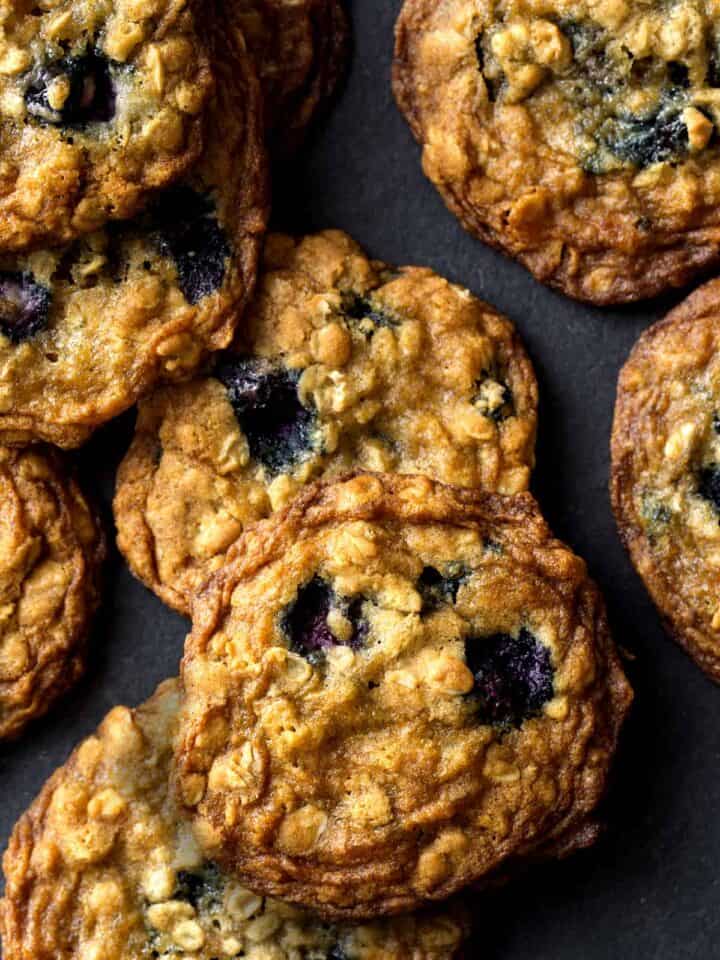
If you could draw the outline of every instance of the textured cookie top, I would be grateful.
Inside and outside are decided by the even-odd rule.
[[[265,99],[265,120],[273,150],[283,152],[298,146],[311,122],[332,94],[346,65],[349,51],[349,26],[341,0],[225,0],[226,15],[237,22],[255,59]]]
[[[423,147],[423,166],[468,228],[522,260],[542,280],[553,283],[571,295],[599,303],[638,299],[687,280],[698,268],[718,257],[720,169],[716,127],[720,117],[720,17],[711,0],[672,0],[668,3],[568,0],[440,0],[407,0],[398,25],[394,90]]]
[[[577,831],[599,799],[630,694],[608,635],[602,602],[580,559],[552,538],[530,495],[504,497],[439,485],[420,477],[362,475],[304,492],[287,511],[248,530],[195,604],[183,671],[186,691],[177,750],[178,793],[194,817],[201,842],[252,886],[335,915],[369,916],[440,898]]]
[[[612,501],[621,533],[633,561],[670,628],[703,669],[720,681],[720,283],[715,281],[704,286],[641,337],[620,376],[612,443]]]
[[[7,442],[23,442],[35,436],[65,446],[79,445],[95,427],[128,408],[157,381],[189,375],[210,350],[226,346],[254,282],[259,241],[265,222],[265,159],[262,150],[257,81],[241,40],[235,33],[222,31],[211,8],[207,10],[206,33],[215,58],[216,92],[209,109],[208,144],[198,168],[181,183],[158,196],[140,218],[93,233],[65,248],[40,250],[24,255],[0,255],[0,436]]]
[[[213,85],[207,57],[198,39],[193,11],[188,0],[93,0],[32,3],[27,0],[8,0],[0,13],[0,248],[20,251],[32,244],[64,242],[101,226],[107,221],[133,215],[150,190],[175,181],[197,159],[202,145],[201,117]]]
[[[120,708],[112,711],[94,736],[85,741],[53,777],[16,827],[4,860],[7,896],[0,906],[4,960],[155,960],[179,957],[196,960],[368,960],[452,960],[466,932],[464,917],[450,908],[441,913],[400,918],[356,928],[332,927],[292,907],[256,896],[202,857],[187,824],[180,820],[168,792],[170,743],[179,704],[179,685],[172,681],[163,685],[149,702],[135,711]]]
[[[0,739],[17,735],[28,722],[44,713],[58,696],[71,686],[83,670],[87,630],[99,598],[99,570],[104,554],[104,542],[96,520],[75,482],[69,478],[60,459],[50,451],[39,448],[16,452],[0,447]]]
[[[487,305],[426,269],[410,268],[395,271],[367,259],[347,235],[329,231],[297,242],[278,234],[268,239],[259,293],[246,316],[233,352],[220,360],[212,377],[157,392],[141,404],[135,440],[120,470],[115,507],[120,546],[134,571],[172,606],[188,613],[192,595],[222,562],[226,550],[248,524],[285,505],[310,480],[358,469],[424,473],[443,481],[509,493],[527,489],[534,458],[537,388],[532,368],[511,324]]]

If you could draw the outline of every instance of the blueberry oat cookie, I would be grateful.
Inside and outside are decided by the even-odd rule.
[[[145,960],[180,957],[209,960],[240,957],[244,960],[452,960],[465,935],[465,917],[454,909],[350,928],[329,926],[293,907],[258,897],[204,858],[186,822],[180,819],[168,788],[171,742],[180,696],[178,682],[168,681],[146,704],[134,711],[123,708],[112,710],[96,734],[85,741],[49,782],[16,827],[5,857],[6,892],[0,910],[4,960]]]
[[[341,0],[224,0],[226,13],[235,19],[256,61],[265,100],[265,120],[273,151],[285,153],[299,146],[309,125],[332,95],[345,68],[349,51],[349,25]]]
[[[621,535],[633,562],[673,635],[707,673],[720,682],[720,282],[714,281],[700,288],[664,319],[643,334],[620,375],[612,441],[612,500]]]
[[[193,8],[189,0],[93,0],[32,3],[27,0],[7,0],[0,11],[0,249],[17,251],[42,244],[65,242],[114,220],[134,215],[151,191],[177,180],[199,156],[202,146],[202,116],[213,85],[208,58],[199,40]]]
[[[335,231],[296,241],[281,235],[269,237],[259,292],[247,315],[234,351],[221,358],[211,376],[156,392],[141,404],[135,439],[119,472],[115,511],[120,547],[135,573],[173,607],[188,613],[192,595],[222,562],[226,551],[246,525],[283,506],[310,480],[358,469],[424,473],[446,482],[508,493],[527,489],[534,458],[537,388],[532,368],[511,324],[485,304],[426,269],[410,268],[395,271],[367,259],[349,237]]]
[[[159,380],[171,380],[191,375],[209,351],[227,346],[254,283],[260,241],[266,218],[265,158],[261,146],[262,134],[258,85],[249,57],[241,46],[228,44],[218,18],[208,17],[208,45],[213,49],[217,86],[209,112],[208,144],[196,171],[154,199],[148,211],[133,222],[110,225],[67,246],[18,255],[0,254],[0,439],[19,444],[36,437],[67,447],[80,445],[95,427],[124,411]]]
[[[330,917],[366,917],[413,908],[424,901],[442,899],[469,882],[486,882],[525,861],[585,844],[631,694],[608,633],[602,601],[581,560],[553,538],[528,493],[509,497],[435,484],[427,478],[367,474],[308,489],[284,512],[249,529],[230,552],[227,564],[196,599],[183,666],[185,693],[176,752],[177,794],[193,818],[200,844],[254,889],[307,905]]]
[[[520,260],[536,277],[571,296],[599,304],[632,301],[684,283],[702,268],[718,262],[720,251],[720,15],[711,0],[670,0],[666,3],[596,0],[407,0],[397,25],[394,83],[397,100],[422,145],[424,169],[468,230]]]
[[[0,446],[0,740],[18,735],[27,723],[45,713],[49,706],[77,680],[83,671],[88,627],[99,600],[99,573],[104,554],[104,541],[97,519],[74,481],[69,477],[59,456],[40,447],[17,452]]]

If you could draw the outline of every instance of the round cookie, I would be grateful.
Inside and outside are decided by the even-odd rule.
[[[508,497],[436,484],[426,478],[367,474],[307,490],[281,515],[251,527],[231,551],[227,564],[196,599],[183,665],[185,693],[176,751],[178,795],[192,817],[202,846],[252,888],[312,907],[328,917],[368,917],[412,908],[425,901],[443,899],[468,883],[488,883],[526,861],[585,845],[631,695],[608,632],[602,600],[582,561],[552,537],[529,494]]]
[[[220,359],[213,374],[189,384],[162,389],[141,403],[134,441],[120,469],[114,507],[120,548],[136,575],[173,607],[187,614],[193,594],[222,563],[226,551],[246,525],[283,506],[310,480],[360,469],[426,474],[444,481],[506,493],[526,490],[534,457],[538,389],[530,363],[510,322],[467,292],[426,269],[407,268],[397,271],[367,259],[349,236],[328,232],[296,241],[278,234],[268,239],[259,293],[247,314],[233,352]]]
[[[309,125],[331,97],[346,66],[349,53],[349,25],[341,0],[225,0],[226,14],[234,18],[255,59],[265,100],[265,122],[273,152],[287,153],[299,146]]]
[[[9,0],[0,15],[0,249],[18,251],[42,244],[62,243],[99,228],[108,221],[133,216],[151,192],[177,180],[198,159],[202,146],[202,118],[213,85],[210,65],[196,28],[194,7],[186,0],[155,0],[145,4],[132,0],[101,3],[65,0],[37,5],[21,0]]]
[[[375,960],[448,960],[457,956],[467,928],[463,912],[449,907],[428,916],[404,917],[358,927],[333,927],[292,907],[256,896],[202,857],[187,824],[180,819],[167,789],[172,738],[180,695],[178,682],[169,680],[146,704],[134,711],[119,707],[110,713],[95,735],[84,742],[50,781],[14,830],[4,861],[6,892],[0,908],[4,960],[138,960],[183,957],[205,960]]]
[[[214,55],[217,87],[209,112],[208,143],[199,167],[180,184],[157,196],[146,214],[132,222],[112,225],[64,248],[41,250],[21,255],[0,254],[0,440],[20,444],[37,437],[68,448],[81,444],[97,426],[124,411],[157,382],[190,375],[209,352],[227,346],[254,283],[261,238],[266,218],[266,161],[262,147],[259,88],[249,56],[239,44],[229,46],[220,23],[213,14],[207,22],[208,43]]]
[[[632,301],[684,283],[720,258],[720,14],[707,0],[672,0],[668,3],[623,4],[610,0],[499,0],[406,0],[397,26],[394,84],[397,99],[423,149],[423,168],[467,230],[522,262],[537,278],[573,297],[601,305]]]
[[[644,581],[670,632],[712,678],[720,682],[720,281],[714,281],[700,288],[663,320],[643,333],[620,375],[612,439],[612,501],[620,533],[633,564]]]
[[[67,476],[64,464],[54,452],[40,448],[16,451],[0,447],[0,740],[16,736],[32,720],[44,714],[57,698],[70,688],[83,672],[89,623],[98,604],[100,569],[104,555],[104,540],[96,518],[75,482]]]

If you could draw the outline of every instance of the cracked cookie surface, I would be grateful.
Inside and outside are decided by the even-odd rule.
[[[40,250],[21,255],[0,254],[0,438],[6,443],[23,443],[37,437],[65,447],[78,446],[98,426],[127,409],[157,382],[180,379],[193,373],[210,351],[227,346],[254,283],[260,242],[266,218],[266,161],[262,146],[259,89],[249,56],[241,45],[227,43],[215,7],[206,9],[208,47],[213,51],[217,86],[208,111],[208,141],[202,158],[193,173],[155,198],[146,212],[132,222],[111,225],[65,247]]]
[[[45,713],[55,700],[73,685],[83,672],[88,627],[99,601],[100,568],[104,557],[104,541],[97,519],[57,453],[41,448],[15,451],[0,447],[0,740],[18,735],[29,722]]]
[[[397,100],[422,146],[424,170],[467,229],[521,261],[537,278],[574,297],[599,304],[637,300],[683,284],[720,257],[720,140],[720,16],[711,0],[674,0],[668,3],[568,0],[407,0],[397,26],[394,84]]]
[[[631,695],[608,632],[602,600],[582,561],[552,537],[529,494],[507,497],[435,484],[427,478],[367,474],[308,489],[284,512],[247,530],[195,603],[183,666],[185,692],[176,751],[178,796],[193,817],[201,844],[253,888],[312,907],[328,916],[367,917],[443,898],[470,882],[488,882],[520,862],[574,848],[590,827]]]
[[[103,226],[107,221],[132,217],[153,191],[178,179],[196,161],[202,147],[202,118],[213,85],[209,62],[198,35],[194,7],[184,0],[152,0],[143,4],[134,0],[32,3],[27,0],[10,0],[0,10],[0,249],[19,251],[42,244],[66,242]]]
[[[228,548],[247,525],[284,506],[309,481],[359,469],[427,474],[443,481],[510,494],[527,489],[534,456],[538,392],[532,368],[511,324],[487,305],[428,270],[410,267],[395,272],[366,258],[349,237],[336,231],[295,241],[279,234],[269,238],[257,297],[247,313],[233,351],[219,360],[213,375],[159,391],[141,403],[134,442],[119,471],[114,508],[121,549],[134,572],[175,609],[188,613],[192,596],[222,561]]]
[[[4,960],[153,960],[181,957],[208,960],[242,957],[247,960],[425,960],[450,960],[457,956],[467,928],[462,910],[448,907],[431,914],[402,917],[357,927],[331,926],[293,907],[255,895],[203,857],[187,824],[180,819],[168,787],[172,740],[180,697],[179,683],[170,680],[145,704],[134,711],[119,707],[110,713],[95,735],[86,740],[48,783],[14,830],[4,861],[6,892],[0,908]]]
[[[673,635],[716,682],[720,679],[720,282],[714,281],[700,288],[665,318],[642,335],[620,375],[612,440],[612,500],[620,532],[631,559]]]
[[[235,19],[255,59],[265,100],[265,120],[273,152],[286,153],[300,145],[310,124],[331,97],[346,66],[349,53],[349,24],[341,0],[225,0],[227,15]]]

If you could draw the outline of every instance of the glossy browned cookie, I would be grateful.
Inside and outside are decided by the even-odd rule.
[[[197,598],[183,665],[185,693],[177,742],[177,788],[203,846],[252,888],[306,905],[330,917],[368,917],[442,899],[468,883],[485,883],[529,860],[570,849],[592,838],[591,814],[603,793],[619,730],[632,696],[607,629],[603,602],[582,561],[552,536],[529,494],[506,497],[437,484],[424,477],[366,474],[309,489],[282,513],[247,530],[220,571]]]
[[[37,448],[17,452],[0,447],[0,740],[18,735],[29,722],[45,713],[56,699],[75,683],[83,671],[89,625],[99,601],[100,566],[104,557],[104,541],[97,519],[60,458],[49,449]]]
[[[134,572],[169,605],[188,614],[193,595],[222,563],[227,550],[247,525],[285,506],[307,483],[358,469],[424,474],[446,482],[504,493],[526,491],[533,465],[537,414],[537,387],[532,367],[512,324],[485,303],[426,268],[392,268],[370,260],[346,234],[330,231],[297,240],[278,234],[268,238],[258,294],[247,313],[234,348],[206,377],[158,391],[141,403],[134,441],[120,468],[114,506],[119,546]]]
[[[720,682],[720,282],[714,281],[700,288],[664,319],[643,334],[622,371],[619,382],[612,441],[612,499],[619,530],[632,560],[672,634],[712,678]]]
[[[208,56],[200,39],[199,4],[174,0],[152,0],[148,3],[90,0],[79,5],[68,0],[38,5],[22,0],[11,0],[3,6],[0,57],[0,249],[18,251],[41,245],[64,243],[102,227],[107,221],[127,218],[137,212],[152,191],[172,183],[188,171],[202,150],[202,122],[213,84]]]
[[[467,931],[467,919],[459,905],[445,906],[432,913],[401,917],[356,927],[332,926],[289,905],[258,896],[205,859],[174,804],[168,782],[172,741],[180,698],[178,681],[167,681],[148,702],[135,710],[116,708],[52,778],[16,826],[4,858],[5,898],[0,904],[0,930],[5,960],[167,960],[180,957],[202,960],[442,960],[455,959]]]
[[[4,443],[20,444],[39,438],[67,448],[81,445],[95,428],[126,410],[157,383],[188,378],[211,352],[228,345],[255,282],[259,250],[267,216],[267,182],[259,87],[252,61],[236,34],[228,30],[212,4],[206,7],[204,34],[212,54],[217,87],[208,109],[207,144],[198,166],[179,183],[158,195],[146,213],[134,221],[90,234],[71,246],[38,250],[21,255],[0,254],[0,438]]]
[[[349,23],[341,0],[224,0],[227,15],[235,18],[256,61],[265,100],[265,120],[273,152],[285,153],[299,146],[310,124],[331,97],[346,67],[349,54]]]
[[[698,271],[718,261],[720,250],[720,149],[717,132],[720,115],[720,81],[716,53],[720,32],[717,9],[710,1],[674,0],[667,4],[628,4],[610,0],[553,0],[540,6],[527,0],[406,0],[397,27],[394,84],[397,100],[422,147],[424,170],[468,231],[521,261],[537,278],[571,296],[597,304],[621,303],[647,297],[689,281]]]

